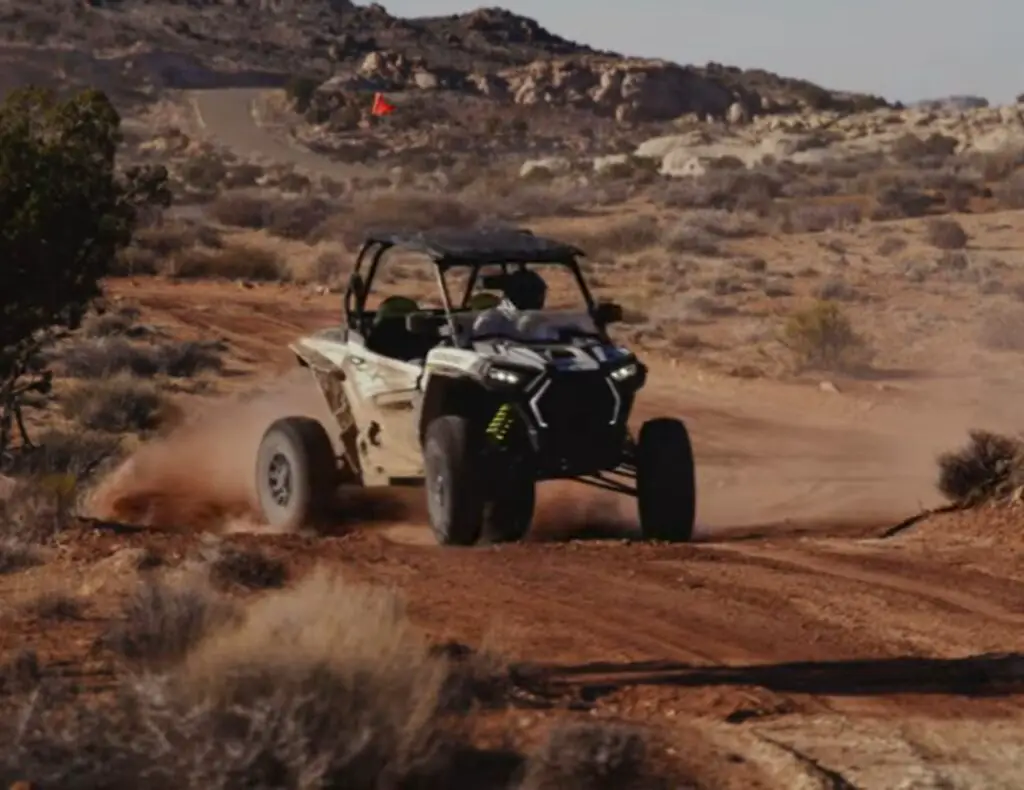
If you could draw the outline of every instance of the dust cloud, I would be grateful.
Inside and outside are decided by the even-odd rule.
[[[764,391],[729,399],[679,391],[676,384],[643,403],[639,417],[666,414],[684,415],[693,435],[698,467],[698,539],[722,539],[735,530],[786,531],[789,527],[825,534],[856,526],[884,527],[944,502],[935,487],[937,454],[964,444],[971,428],[1017,431],[1022,394],[1016,381],[975,377],[907,383],[894,392],[866,388],[837,395],[763,382]],[[254,468],[259,439],[273,420],[290,415],[311,416],[330,424],[331,417],[312,377],[300,369],[259,394],[214,404],[167,437],[149,443],[99,484],[86,506],[91,515],[103,519],[163,528],[263,531],[255,505]],[[573,482],[540,483],[534,523],[528,542],[637,537],[636,500]],[[343,489],[339,496],[337,532],[368,524],[404,525],[406,529],[427,530],[423,489]]]
[[[255,457],[263,433],[274,420],[287,416],[307,416],[327,420],[331,417],[310,373],[299,369],[262,392],[213,404],[166,437],[147,443],[96,486],[84,508],[95,518],[163,528],[229,530],[260,528],[255,503]]]
[[[947,504],[936,488],[938,454],[964,445],[971,429],[980,428],[1011,433],[1020,431],[1019,404],[1024,396],[1018,383],[979,375],[931,376],[897,384],[899,389],[872,391],[863,386],[855,394],[821,394],[815,409],[796,401],[782,407],[770,400],[757,404],[754,398],[732,410],[732,416],[745,411],[752,420],[745,430],[719,436],[727,450],[701,464],[701,409],[696,411],[693,422],[698,460],[698,534],[709,537],[751,527],[803,528],[822,533],[860,526],[884,527],[931,508]],[[716,419],[712,413],[704,432],[716,431]]]

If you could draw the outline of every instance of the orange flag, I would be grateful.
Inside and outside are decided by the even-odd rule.
[[[373,104],[371,110],[372,115],[377,116],[382,116],[392,113],[396,108],[385,100],[380,92],[374,94]]]

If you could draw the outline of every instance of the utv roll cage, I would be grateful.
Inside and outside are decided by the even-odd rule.
[[[533,264],[554,264],[566,267],[572,274],[583,297],[589,315],[603,334],[606,324],[621,318],[621,308],[616,304],[595,302],[583,276],[578,259],[586,255],[584,251],[570,244],[535,235],[532,231],[520,228],[487,228],[474,230],[398,231],[368,233],[360,249],[344,297],[344,311],[347,327],[364,335],[375,314],[366,309],[366,302],[381,261],[390,250],[397,248],[426,256],[433,264],[443,306],[442,310],[421,310],[409,320],[421,326],[424,319],[437,321],[442,315],[453,337],[458,336],[452,313],[466,309],[482,267],[498,265],[506,274],[509,266]],[[454,303],[445,275],[451,268],[469,268],[469,277],[459,301]]]

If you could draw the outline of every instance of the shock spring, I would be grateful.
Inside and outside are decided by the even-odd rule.
[[[514,422],[515,416],[510,404],[505,403],[500,406],[490,421],[487,427],[486,432],[489,437],[500,444],[504,443]]]

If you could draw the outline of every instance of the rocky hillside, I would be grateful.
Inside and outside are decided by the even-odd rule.
[[[503,104],[571,106],[625,122],[664,121],[689,113],[741,121],[760,114],[786,113],[805,109],[847,111],[886,105],[877,97],[835,93],[802,80],[787,79],[761,70],[742,70],[711,63],[699,68],[599,51],[549,32],[534,21],[498,8],[485,8],[459,15],[402,19],[391,15],[381,5],[358,6],[346,0],[84,0],[7,0],[0,11],[0,37],[7,42],[4,61],[37,59],[59,48],[66,75],[97,74],[117,88],[201,87],[216,84],[279,84],[300,74],[340,97],[326,103],[334,109],[345,105],[344,95],[374,89],[421,92],[440,91],[468,93]],[[13,72],[5,68],[4,83],[11,84]]]

